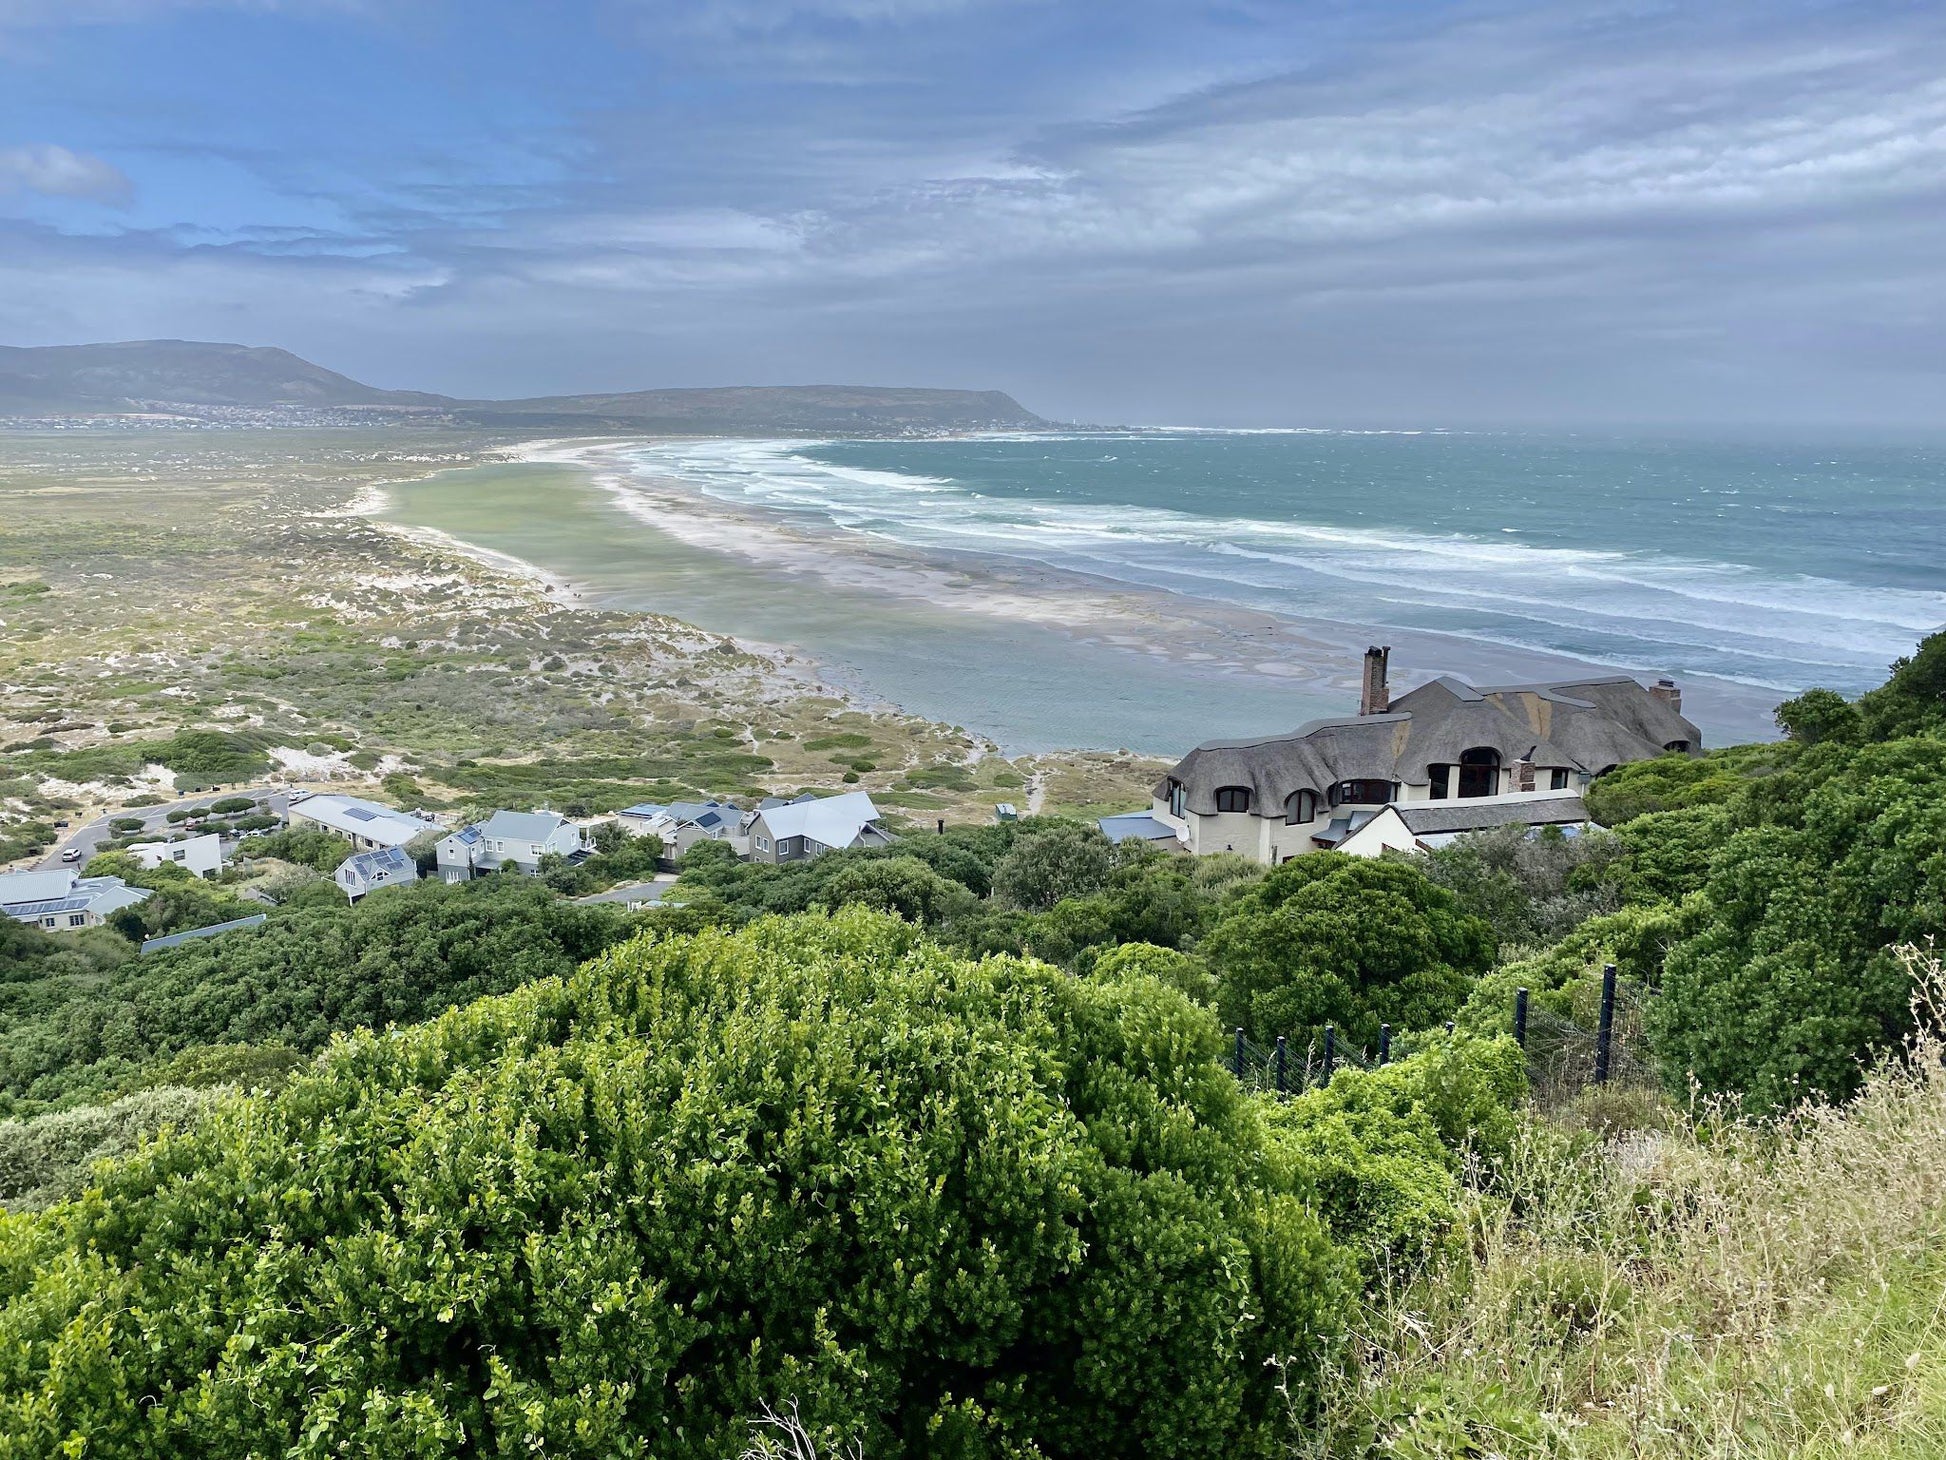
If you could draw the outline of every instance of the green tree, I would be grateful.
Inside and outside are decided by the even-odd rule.
[[[991,895],[1003,904],[1031,912],[1045,912],[1066,898],[1085,896],[1105,888],[1113,867],[1112,846],[1098,828],[1079,823],[1049,819],[1021,824],[1011,847],[994,865]]]
[[[1789,771],[1751,785],[1734,810],[1743,825],[1713,856],[1701,892],[1703,921],[1668,952],[1652,1026],[1669,1085],[1679,1092],[1693,1079],[1707,1092],[1738,1093],[1760,1108],[1779,1108],[1805,1096],[1842,1097],[1857,1088],[1863,1063],[1900,1040],[1908,1029],[1910,985],[1892,946],[1946,934],[1946,742],[1923,737],[1858,748],[1828,743],[1808,749]]]
[[[1201,948],[1221,982],[1220,1005],[1224,1018],[1260,1041],[1286,1034],[1300,1046],[1331,1023],[1350,1044],[1373,1044],[1383,1021],[1402,1031],[1430,1027],[1451,1017],[1465,996],[1471,979],[1486,969],[1494,952],[1491,930],[1481,918],[1465,912],[1456,896],[1409,863],[1324,852],[1295,858],[1233,896],[1223,907]]]
[[[1775,713],[1776,723],[1792,741],[1806,746],[1830,741],[1853,742],[1861,738],[1862,724],[1858,709],[1835,691],[1814,687],[1796,698],[1780,704]]]
[[[767,921],[734,935],[632,943],[565,980],[549,979],[392,1038],[360,1037],[337,1047],[278,1096],[225,1103],[189,1132],[148,1147],[107,1174],[98,1196],[0,1226],[0,1432],[24,1451],[85,1447],[91,1455],[330,1453],[716,1457],[737,1453],[759,1404],[792,1400],[820,1444],[855,1436],[870,1454],[1164,1459],[1281,1454],[1289,1418],[1271,1360],[1286,1360],[1297,1400],[1347,1317],[1351,1266],[1312,1213],[1297,1161],[1273,1158],[1257,1110],[1219,1066],[1220,1037],[1208,1014],[1152,980],[1079,981],[1039,965],[955,960],[898,921],[853,908],[835,917]]]

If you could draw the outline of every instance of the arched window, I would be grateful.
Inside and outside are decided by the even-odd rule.
[[[1307,788],[1296,791],[1286,798],[1285,805],[1287,824],[1303,824],[1314,820],[1318,813],[1318,796],[1316,791]]]
[[[1247,787],[1221,787],[1214,793],[1217,813],[1244,813],[1250,811],[1251,793]]]
[[[1491,796],[1498,790],[1501,759],[1498,751],[1487,746],[1464,750],[1460,756],[1457,795],[1462,798]]]

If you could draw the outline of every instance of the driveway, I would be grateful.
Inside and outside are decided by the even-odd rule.
[[[290,800],[296,793],[287,788],[262,786],[227,789],[159,804],[117,811],[69,832],[37,865],[39,870],[57,869],[64,865],[84,866],[104,842],[123,834],[112,830],[111,821],[125,819],[141,819],[143,831],[164,834],[178,830],[166,818],[169,811],[210,805],[214,801],[233,796],[246,796],[268,802],[270,814],[285,818]],[[74,864],[63,864],[62,853],[71,848],[79,848],[81,856]]]

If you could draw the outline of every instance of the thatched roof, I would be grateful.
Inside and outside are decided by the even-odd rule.
[[[1166,798],[1170,779],[1183,783],[1189,812],[1213,815],[1218,788],[1248,787],[1256,814],[1282,817],[1286,797],[1303,788],[1323,795],[1336,783],[1363,778],[1426,785],[1433,765],[1456,765],[1468,749],[1492,749],[1506,766],[1530,758],[1545,787],[1547,771],[1561,768],[1595,775],[1614,766],[1659,755],[1673,743],[1691,751],[1701,748],[1701,731],[1670,705],[1626,675],[1556,683],[1477,688],[1443,676],[1394,699],[1389,713],[1316,720],[1283,735],[1207,742],[1186,755],[1156,791]]]

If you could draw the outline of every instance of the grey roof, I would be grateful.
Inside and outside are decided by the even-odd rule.
[[[408,869],[416,869],[415,860],[401,847],[385,847],[356,854],[346,859],[337,869],[340,874],[347,873],[362,880],[370,880],[381,874],[402,872]]]
[[[1313,834],[1312,841],[1327,847],[1334,847],[1339,845],[1381,813],[1373,810],[1366,809],[1351,812],[1331,819],[1324,831]]]
[[[0,906],[35,903],[63,898],[70,893],[78,879],[74,871],[66,869],[0,874]]]
[[[1396,804],[1392,807],[1414,835],[1464,832],[1513,825],[1581,824],[1588,821],[1588,812],[1579,795],[1524,796],[1517,800],[1465,800]]]
[[[653,803],[640,803],[623,809],[616,814],[622,816],[628,816],[642,818],[650,818],[662,814],[667,808],[661,804]]]
[[[617,887],[604,892],[576,899],[580,903],[593,904],[659,903],[666,892],[675,882],[674,876],[665,876],[646,882],[635,883]]]
[[[1691,751],[1702,747],[1699,728],[1630,677],[1616,676],[1554,683],[1476,688],[1448,676],[1436,679],[1394,699],[1386,714],[1314,720],[1285,735],[1206,742],[1182,759],[1156,791],[1166,799],[1170,780],[1182,782],[1191,814],[1213,815],[1218,788],[1247,787],[1257,816],[1283,817],[1285,799],[1302,788],[1324,794],[1337,782],[1366,778],[1424,786],[1434,765],[1455,765],[1466,749],[1492,748],[1505,766],[1527,756],[1539,769],[1567,769],[1594,775],[1620,764],[1651,758],[1678,741]]]
[[[259,926],[266,922],[267,914],[257,914],[195,929],[146,940],[140,945],[140,952],[146,954],[178,946],[185,943],[245,928]]]
[[[804,836],[829,847],[850,847],[879,820],[880,814],[868,793],[860,791],[823,798],[804,798],[762,811],[759,819],[775,839],[784,840]]]
[[[535,812],[521,812],[497,810],[481,826],[481,833],[488,838],[520,841],[543,842],[565,824],[565,818],[551,811]]]
[[[1158,820],[1147,811],[1106,816],[1098,819],[1097,826],[1113,844],[1132,839],[1151,841],[1178,841],[1180,836],[1175,828]]]
[[[668,804],[664,812],[674,821],[680,824],[685,823],[710,828],[725,824],[725,820],[740,817],[741,813],[737,807],[723,803],[711,802],[703,803],[680,802]]]
[[[77,877],[71,870],[63,869],[52,873],[19,873],[0,877],[0,883],[12,882],[11,890],[0,892],[0,908],[18,920],[89,910],[101,916],[148,899],[150,891],[129,886],[119,877]]]

